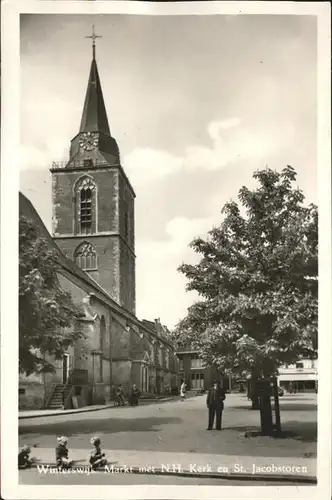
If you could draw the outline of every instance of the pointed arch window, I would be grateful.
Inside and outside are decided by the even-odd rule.
[[[80,234],[90,234],[96,232],[96,202],[97,198],[96,193],[96,184],[90,176],[82,176],[77,182],[75,187],[76,207],[76,232]]]
[[[87,242],[82,242],[77,248],[75,252],[75,260],[78,266],[83,270],[97,270],[97,258],[96,251],[94,247],[91,243]]]

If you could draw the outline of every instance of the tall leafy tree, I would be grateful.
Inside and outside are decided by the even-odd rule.
[[[46,240],[39,235],[32,221],[22,215],[19,221],[19,366],[20,372],[28,374],[35,372],[50,372],[54,370],[51,358],[60,359],[68,347],[80,337],[81,333],[76,327],[76,320],[81,314],[73,302],[71,296],[60,287],[58,276],[59,267],[57,251],[49,248]]]
[[[251,190],[243,186],[238,195],[239,202],[231,201],[223,207],[221,224],[210,231],[207,239],[197,238],[189,245],[202,257],[197,265],[182,264],[179,269],[188,279],[187,289],[197,291],[201,299],[189,307],[187,316],[177,325],[177,334],[183,343],[188,342],[198,349],[206,364],[212,365],[221,370],[254,377],[269,376],[274,373],[280,364],[293,362],[301,356],[315,357],[317,348],[318,284],[317,280],[318,264],[318,209],[314,204],[305,205],[304,193],[294,186],[297,174],[292,167],[288,166],[279,173],[268,168],[253,173],[259,187]]]

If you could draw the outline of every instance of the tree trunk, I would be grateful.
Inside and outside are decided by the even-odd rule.
[[[272,436],[273,435],[273,431],[272,412],[270,394],[268,393],[262,395],[262,399],[260,408],[261,416],[261,429],[262,435]]]
[[[279,397],[278,390],[277,379],[278,378],[274,377],[274,391],[275,411],[275,433],[278,435],[282,434],[281,433],[281,423],[280,414]]]
[[[252,380],[251,391],[251,408],[254,410],[258,410],[260,405],[259,404],[259,397],[257,389],[257,379],[253,379],[255,380]]]
[[[259,395],[257,389],[257,380],[259,379],[259,375],[257,371],[253,371],[251,376],[250,385],[250,389],[251,407],[253,410],[257,410],[260,408]]]
[[[260,389],[259,393],[260,399],[260,406],[261,428],[262,435],[272,436],[274,434],[273,425],[272,407],[271,402],[271,398],[273,394],[273,387],[271,375],[272,375],[273,371],[272,363],[267,359],[263,365],[262,375],[260,382]]]

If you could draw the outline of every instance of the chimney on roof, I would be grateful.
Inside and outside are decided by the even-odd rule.
[[[160,318],[158,318],[154,320],[155,324],[155,327],[158,335],[160,335],[162,330],[160,320]]]

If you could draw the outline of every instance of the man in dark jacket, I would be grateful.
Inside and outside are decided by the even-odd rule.
[[[140,391],[137,389],[136,384],[133,384],[130,395],[129,401],[131,406],[136,407],[134,406],[138,406],[139,397],[140,395]]]
[[[208,391],[206,403],[208,410],[208,426],[207,430],[212,430],[215,416],[216,416],[216,429],[221,431],[221,425],[222,413],[224,406],[223,402],[226,398],[224,390],[220,386],[219,382],[214,382],[213,387]]]

